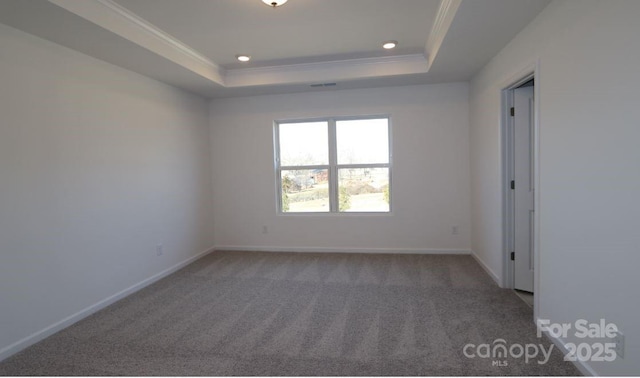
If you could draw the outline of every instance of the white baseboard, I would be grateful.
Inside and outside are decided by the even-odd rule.
[[[22,350],[85,318],[119,300],[140,290],[169,275],[214,251],[216,248],[210,248],[179,263],[156,274],[94,304],[49,326],[26,337],[6,347],[0,349],[0,361],[1,361]]]
[[[244,251],[267,252],[294,252],[317,253],[358,253],[381,254],[437,254],[460,255],[466,255],[471,254],[471,250],[461,249],[431,249],[397,248],[359,248],[350,247],[338,248],[316,247],[290,247],[268,246],[223,246],[213,247],[217,251]]]
[[[577,369],[585,376],[599,376],[591,366],[585,361],[579,361],[577,360],[572,362]],[[564,343],[560,338],[554,337],[546,331],[543,330],[542,333],[561,351],[564,356],[569,352]],[[536,327],[539,323],[539,318],[536,318]]]
[[[496,283],[499,287],[503,287],[502,282],[498,275],[496,275],[493,271],[475,252],[471,251],[472,256],[479,264],[490,276]]]

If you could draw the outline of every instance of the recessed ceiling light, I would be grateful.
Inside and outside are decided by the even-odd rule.
[[[250,61],[251,57],[248,55],[236,55],[237,60],[238,60],[242,62],[246,62]]]
[[[262,2],[269,6],[274,8],[277,7],[278,7],[286,3],[288,1],[286,0],[262,0]]]
[[[384,42],[382,46],[385,49],[391,49],[395,48],[398,44],[398,42],[396,41],[386,41],[388,42]]]

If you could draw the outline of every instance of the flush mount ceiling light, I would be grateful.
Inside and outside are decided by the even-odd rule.
[[[251,57],[248,55],[236,55],[237,60],[239,60],[241,62],[246,62],[250,61]]]
[[[289,0],[262,0],[263,3],[273,8],[278,7],[286,3]]]
[[[382,47],[385,49],[389,50],[395,48],[398,44],[398,42],[396,41],[387,41],[383,43]]]

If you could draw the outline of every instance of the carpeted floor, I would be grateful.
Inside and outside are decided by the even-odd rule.
[[[500,363],[507,366],[495,366],[492,358],[466,358],[462,350],[466,343],[491,344],[497,339],[504,339],[507,344],[543,344],[548,350],[550,342],[537,338],[531,309],[510,290],[500,289],[470,256],[270,253],[246,252],[216,252],[172,275],[120,301],[0,363],[0,375],[207,375],[579,375],[578,371],[555,350],[547,364],[537,364],[541,358],[525,363],[524,358],[500,358]]]

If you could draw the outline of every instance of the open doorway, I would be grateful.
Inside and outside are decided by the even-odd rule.
[[[503,90],[502,104],[503,120],[502,128],[503,152],[503,174],[504,186],[503,197],[504,211],[503,215],[506,279],[505,286],[516,290],[520,297],[535,309],[535,295],[537,284],[536,259],[537,241],[536,216],[536,193],[538,160],[537,143],[538,138],[535,73],[530,73],[514,81]]]

